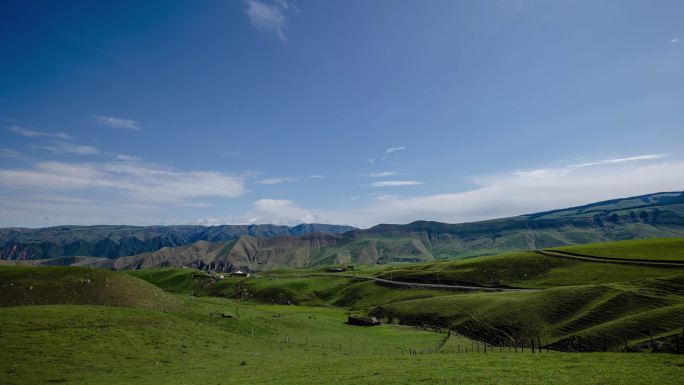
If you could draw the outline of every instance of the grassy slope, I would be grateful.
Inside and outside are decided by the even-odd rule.
[[[601,354],[437,354],[401,355],[401,349],[430,347],[440,335],[391,325],[373,328],[362,328],[340,324],[344,317],[339,310],[288,306],[239,306],[240,319],[226,319],[207,316],[209,312],[235,308],[236,303],[220,299],[195,300],[184,313],[169,313],[136,309],[81,306],[31,306],[0,309],[0,340],[4,343],[0,355],[0,371],[5,384],[76,383],[119,384],[124,383],[167,384],[207,383],[292,384],[410,384],[419,383],[556,384],[578,383],[585,384],[677,384],[681,378],[684,358],[670,355]],[[281,343],[286,335],[294,343]],[[281,313],[281,318],[272,318],[273,313]]]
[[[122,273],[117,273],[105,270],[75,267],[44,267],[0,266],[0,306],[59,304],[74,304],[129,307],[172,310],[180,310],[180,305],[175,298],[157,287],[149,283]]]
[[[411,348],[425,353],[436,348],[443,335],[395,325],[366,328],[343,325],[347,313],[336,305],[352,310],[375,310],[376,314],[414,324],[441,324],[453,327],[461,333],[488,342],[525,341],[538,336],[555,347],[572,349],[570,337],[581,337],[584,349],[600,349],[604,335],[609,349],[622,350],[623,332],[633,350],[648,340],[649,329],[659,341],[681,331],[684,324],[684,275],[681,270],[584,262],[541,256],[531,253],[516,253],[467,261],[363,267],[364,273],[415,280],[447,279],[485,285],[496,284],[547,289],[534,292],[496,293],[456,293],[448,291],[400,290],[343,277],[302,277],[292,271],[261,278],[216,280],[194,276],[200,273],[189,269],[164,269],[137,271],[128,273],[178,293],[248,299],[245,303],[217,297],[177,297],[185,302],[185,311],[170,313],[136,309],[86,306],[32,306],[0,308],[0,373],[11,379],[11,383],[277,383],[281,384],[336,383],[500,383],[513,384],[580,383],[585,384],[678,383],[683,373],[684,361],[679,356],[628,354],[523,354],[507,353],[472,355],[450,354],[473,343],[465,336],[454,336],[435,354],[401,355]],[[294,303],[321,305],[317,307],[272,305],[285,298]],[[225,312],[239,314],[239,318],[224,318],[210,315]],[[40,270],[57,278],[69,270]],[[34,280],[33,268],[24,268],[23,275]],[[96,270],[81,269],[77,275]]]
[[[567,348],[569,336],[581,336],[584,340],[585,349],[601,350],[605,334],[607,347],[612,350],[622,350],[625,336],[631,346],[649,338],[649,328],[656,337],[680,333],[684,324],[684,275],[674,277],[629,283],[562,287],[533,292],[501,293],[481,293],[445,296],[426,299],[397,302],[376,308],[374,313],[380,316],[401,319],[404,323],[419,324],[436,324],[450,327],[474,338],[500,344],[507,344],[514,340],[528,344],[530,338],[541,338],[544,345],[550,343],[557,347]]]
[[[556,248],[552,249],[605,258],[630,259],[638,259],[671,261],[684,261],[684,238],[664,238],[662,239],[649,239],[599,243],[585,245],[569,246]]]
[[[367,309],[384,304],[403,300],[432,297],[449,294],[449,292],[435,290],[413,289],[399,289],[386,287],[364,280],[357,280],[350,278],[331,276],[312,277],[298,276],[292,270],[255,279],[249,279],[228,277],[223,280],[219,280],[196,277],[201,274],[195,270],[185,269],[166,268],[132,271],[127,273],[148,281],[168,291],[177,293],[232,298],[238,299],[243,298],[263,303],[274,304],[296,304],[320,306],[337,306],[356,310]]]
[[[589,284],[600,284],[676,275],[682,273],[682,269],[621,265],[610,265],[605,263],[578,261],[560,258],[549,257],[530,252],[518,252],[489,257],[484,257],[461,261],[428,263],[391,267],[377,274],[384,278],[435,283],[457,283],[487,286],[502,286],[526,288],[540,288]]]

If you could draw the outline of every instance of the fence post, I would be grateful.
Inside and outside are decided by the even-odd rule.
[[[656,347],[655,346],[653,337],[651,328],[649,328],[649,334],[650,338],[651,350],[652,353],[656,351]]]
[[[531,339],[531,352],[534,353],[535,353],[535,350],[534,339]]]
[[[626,336],[626,334],[623,329],[623,338],[625,346],[625,351],[628,352],[630,351],[629,348]]]
[[[680,345],[679,338],[678,334],[675,335],[676,349],[676,354],[681,354],[680,351]]]
[[[603,351],[606,352],[607,352],[607,345],[605,333],[602,334],[603,340]]]

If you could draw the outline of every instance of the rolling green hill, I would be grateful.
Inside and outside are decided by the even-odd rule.
[[[275,270],[249,277],[225,277],[192,268],[143,269],[120,272],[74,267],[0,267],[0,373],[13,384],[56,383],[229,383],[340,384],[377,383],[628,384],[677,384],[684,366],[681,356],[666,354],[634,354],[646,351],[673,352],[684,331],[684,267],[626,265],[555,257],[531,252],[519,252],[457,261],[361,265],[336,274],[323,268]],[[676,256],[683,246],[677,238],[588,244],[585,250],[602,255]],[[448,282],[487,287],[521,287],[527,291],[488,292],[402,287],[372,281],[373,277],[416,282]],[[344,324],[348,314],[376,316],[384,322],[381,326],[363,327]]]
[[[544,354],[493,352],[485,354],[432,353],[444,335],[397,325],[362,328],[342,324],[345,315],[337,309],[264,305],[244,305],[221,299],[195,299],[188,301],[186,313],[170,313],[140,309],[67,305],[0,308],[0,371],[4,384],[94,383],[99,384],[142,383],[147,384],[389,384],[441,383],[450,384],[635,384],[679,384],[684,358],[675,355],[653,354],[588,353]],[[208,314],[234,309],[239,306],[240,318],[213,317]],[[472,341],[459,337],[452,342],[469,349]]]
[[[659,261],[684,261],[684,238],[667,238],[665,239],[645,239],[625,241],[597,243],[593,244],[561,247],[550,249],[604,258],[632,260]]]
[[[529,341],[539,339],[543,346],[574,350],[578,349],[597,351],[602,350],[605,337],[606,348],[612,350],[625,350],[625,341],[631,349],[650,338],[650,332],[656,339],[681,334],[684,321],[684,274],[672,277],[652,279],[618,284],[567,286],[532,292],[462,294],[396,302],[375,308],[372,313],[379,317],[400,319],[403,323],[437,325],[450,328],[474,339],[487,341],[494,345],[507,345],[512,343],[529,345]],[[582,342],[582,348],[572,345],[578,336]]]
[[[127,307],[170,310],[178,310],[182,307],[177,300],[159,288],[143,280],[124,274],[98,269],[74,267],[36,267],[0,266],[0,307],[28,305],[46,305],[71,304]]]
[[[678,333],[684,320],[684,267],[664,267],[625,265],[551,257],[531,252],[520,252],[465,260],[391,265],[369,270],[365,273],[394,281],[535,289],[539,291],[504,293],[460,293],[446,290],[404,289],[379,284],[371,281],[332,274],[321,276],[320,272],[296,270],[269,274],[257,279],[231,278],[219,281],[193,278],[189,269],[142,270],[129,272],[169,290],[180,287],[185,292],[192,291],[196,294],[253,300],[268,303],[325,306],[329,305],[368,312],[387,320],[398,320],[402,323],[450,328],[478,340],[499,344],[543,338],[544,344],[559,349],[577,349],[576,338],[583,342],[585,350],[601,350],[605,339],[606,349],[623,350],[626,338],[630,349],[637,349],[652,333],[657,340]],[[612,242],[586,245],[587,250],[630,250],[641,255],[676,255],[683,249],[681,239],[652,239],[654,240]]]

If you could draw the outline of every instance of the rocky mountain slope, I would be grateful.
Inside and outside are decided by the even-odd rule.
[[[298,236],[314,233],[331,234],[339,234],[355,229],[349,226],[317,224],[303,224],[291,226],[257,225],[189,226],[114,226],[110,225],[94,226],[61,226],[35,229],[19,228],[0,228],[0,260],[20,260],[43,259],[71,256],[81,256],[115,258],[159,250],[165,247],[176,247],[190,244],[201,240],[215,242],[233,240],[245,235],[257,237]]]
[[[654,194],[600,202],[583,206],[500,219],[460,224],[420,221],[404,225],[383,224],[364,230],[354,230],[339,234],[346,228],[321,225],[299,225],[311,227],[301,229],[268,225],[245,227],[230,226],[203,228],[196,226],[182,226],[149,228],[113,227],[99,226],[98,231],[108,228],[118,229],[102,240],[91,237],[83,239],[68,231],[60,232],[60,228],[42,229],[56,237],[45,241],[49,252],[59,253],[59,249],[49,249],[56,244],[67,244],[73,247],[68,255],[81,255],[107,257],[132,250],[131,243],[140,242],[143,252],[110,260],[98,259],[80,259],[74,263],[118,269],[132,269],[171,266],[189,266],[226,271],[239,269],[251,271],[357,263],[418,262],[439,259],[458,259],[515,250],[523,250],[615,240],[666,237],[684,237],[684,192]],[[100,245],[118,244],[118,248],[114,247],[96,249],[99,253],[87,254],[87,245]],[[36,264],[53,264],[68,263],[68,258],[53,258]],[[297,231],[310,232],[301,236],[293,236]],[[131,236],[132,229],[145,229]]]
[[[434,259],[428,250],[419,240],[409,239],[377,241],[322,234],[311,234],[299,237],[281,237],[261,238],[244,236],[234,241],[216,243],[201,241],[185,246],[170,248],[164,248],[155,252],[119,258],[115,260],[100,260],[95,266],[117,269],[133,269],[175,266],[184,266],[222,271],[245,270],[250,271],[283,268],[300,268],[310,266],[333,265],[355,263],[374,263],[384,260],[425,261]]]
[[[339,235],[313,234],[301,237],[281,237],[261,238],[244,236],[235,241],[215,243],[202,241],[192,245],[174,248],[164,248],[158,251],[119,259],[105,265],[117,269],[130,269],[165,266],[189,266],[227,271],[238,269],[251,271],[278,268],[292,268],[354,263],[384,263],[398,261],[417,262],[438,259],[455,259],[515,250],[522,250],[614,240],[661,237],[684,237],[684,193],[658,193],[644,196],[606,201],[579,207],[487,221],[459,224],[419,221],[404,225],[379,225],[366,230],[355,230]]]

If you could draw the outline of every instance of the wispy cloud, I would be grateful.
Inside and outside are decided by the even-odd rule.
[[[100,153],[100,150],[93,146],[81,145],[65,142],[55,142],[51,145],[33,146],[36,148],[50,151],[57,154],[63,154],[65,153],[79,155],[95,155]]]
[[[312,174],[314,175],[310,175],[309,178],[316,179],[322,179],[326,177],[324,175],[316,174]]]
[[[473,180],[477,187],[465,191],[436,194],[405,198],[384,194],[377,195],[372,204],[361,207],[329,210],[303,207],[291,201],[263,205],[261,215],[254,215],[250,218],[261,223],[282,221],[293,223],[302,218],[313,218],[316,222],[345,224],[361,227],[366,227],[380,223],[407,223],[417,220],[431,220],[456,223],[505,217],[580,205],[613,198],[626,197],[656,192],[684,190],[684,161],[667,162],[662,159],[655,162],[608,162],[599,167],[588,167],[571,168],[567,166],[540,168],[528,171],[511,171],[507,173],[478,177]]]
[[[669,41],[673,44],[679,43],[680,39],[678,38],[674,38]]]
[[[386,171],[384,172],[370,173],[369,176],[372,177],[376,178],[381,177],[385,177],[398,175],[398,173],[393,171]]]
[[[667,154],[650,154],[646,155],[642,155],[620,158],[614,158],[591,162],[569,165],[568,168],[577,168],[594,166],[614,164],[633,162],[640,161],[654,160],[658,160],[667,157]]]
[[[247,7],[245,11],[249,18],[251,24],[256,28],[262,31],[270,33],[275,33],[282,42],[286,44],[287,40],[284,30],[287,26],[287,18],[285,14],[289,7],[288,1],[277,1],[271,5],[259,0],[246,0],[245,2]]]
[[[52,161],[36,162],[31,169],[0,169],[0,184],[5,189],[28,189],[34,191],[90,191],[92,196],[106,196],[106,200],[133,201],[152,203],[182,204],[195,203],[192,199],[206,197],[236,198],[246,192],[243,178],[237,177],[214,171],[185,171],[139,162],[114,162],[72,163]]]
[[[65,140],[72,139],[71,135],[61,132],[51,132],[32,130],[23,128],[19,126],[11,126],[7,128],[8,130],[22,136],[27,137],[45,137],[56,138]]]
[[[0,148],[0,158],[22,159],[26,158],[26,155],[19,151],[7,148]]]
[[[115,128],[125,129],[132,130],[140,130],[142,129],[139,122],[135,120],[118,117],[111,116],[97,115],[92,115],[93,119],[100,124],[110,127]]]
[[[386,181],[381,181],[375,182],[370,185],[373,187],[394,187],[407,186],[422,185],[423,183],[418,181],[412,180],[388,180]]]
[[[116,157],[117,160],[126,161],[140,161],[141,159],[140,157],[124,154],[118,154]]]
[[[280,177],[276,178],[266,178],[258,180],[256,183],[264,185],[274,185],[286,183],[291,182],[293,182],[297,180],[297,178],[287,177]]]
[[[406,146],[399,146],[397,147],[391,147],[386,149],[386,154],[388,154],[399,151],[402,151],[406,149]]]

